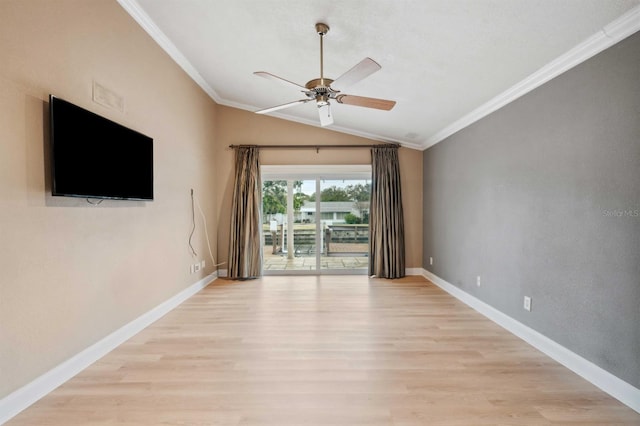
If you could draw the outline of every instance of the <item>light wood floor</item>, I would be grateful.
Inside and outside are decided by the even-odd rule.
[[[8,425],[186,425],[299,426],[378,425],[383,426],[450,425],[535,425],[564,424],[587,425],[640,424],[640,415],[617,401],[423,279],[415,276],[392,281],[352,277],[266,277],[260,280],[237,282],[218,280],[187,302],[13,419]]]

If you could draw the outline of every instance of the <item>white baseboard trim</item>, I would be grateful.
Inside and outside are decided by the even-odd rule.
[[[95,362],[133,336],[156,321],[208,285],[218,277],[216,272],[200,280],[154,308],[115,331],[96,343],[87,348],[0,400],[0,426]]]
[[[218,277],[227,277],[227,269],[218,269]]]
[[[410,276],[423,276],[423,271],[425,271],[421,268],[405,268],[405,275]]]
[[[563,346],[478,299],[427,270],[421,269],[421,275],[445,291],[513,334],[520,338],[553,359],[582,377],[602,390],[631,408],[640,413],[640,390],[573,352]]]

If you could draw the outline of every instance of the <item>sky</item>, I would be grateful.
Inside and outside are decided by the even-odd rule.
[[[370,183],[370,180],[366,179],[348,179],[344,180],[321,180],[321,190],[333,186],[343,188],[349,185],[362,184]],[[303,180],[302,193],[309,195],[315,193],[315,179],[310,180]]]

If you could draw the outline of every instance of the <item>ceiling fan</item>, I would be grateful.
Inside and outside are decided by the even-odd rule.
[[[279,82],[302,92],[307,98],[256,111],[260,115],[314,101],[318,109],[321,126],[327,126],[333,124],[333,119],[331,111],[331,101],[334,100],[340,104],[352,105],[390,111],[396,103],[395,101],[350,95],[341,93],[344,89],[381,69],[380,65],[370,58],[366,58],[335,80],[324,77],[323,68],[323,38],[329,30],[329,26],[323,23],[317,23],[315,27],[320,39],[320,78],[313,79],[302,86],[264,71],[254,72],[255,75]]]

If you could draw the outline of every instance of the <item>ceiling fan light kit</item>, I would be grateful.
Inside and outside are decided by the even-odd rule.
[[[329,26],[323,23],[316,23],[315,27],[320,39],[320,77],[310,80],[303,86],[297,84],[264,71],[253,72],[258,76],[279,82],[302,92],[307,98],[256,111],[260,115],[310,102],[315,100],[318,111],[321,126],[327,126],[333,124],[333,117],[331,111],[331,101],[334,100],[340,104],[350,105],[389,111],[395,106],[395,101],[350,95],[341,93],[344,89],[381,69],[380,65],[369,57],[364,59],[335,80],[324,78],[323,61],[323,37],[329,32]]]

